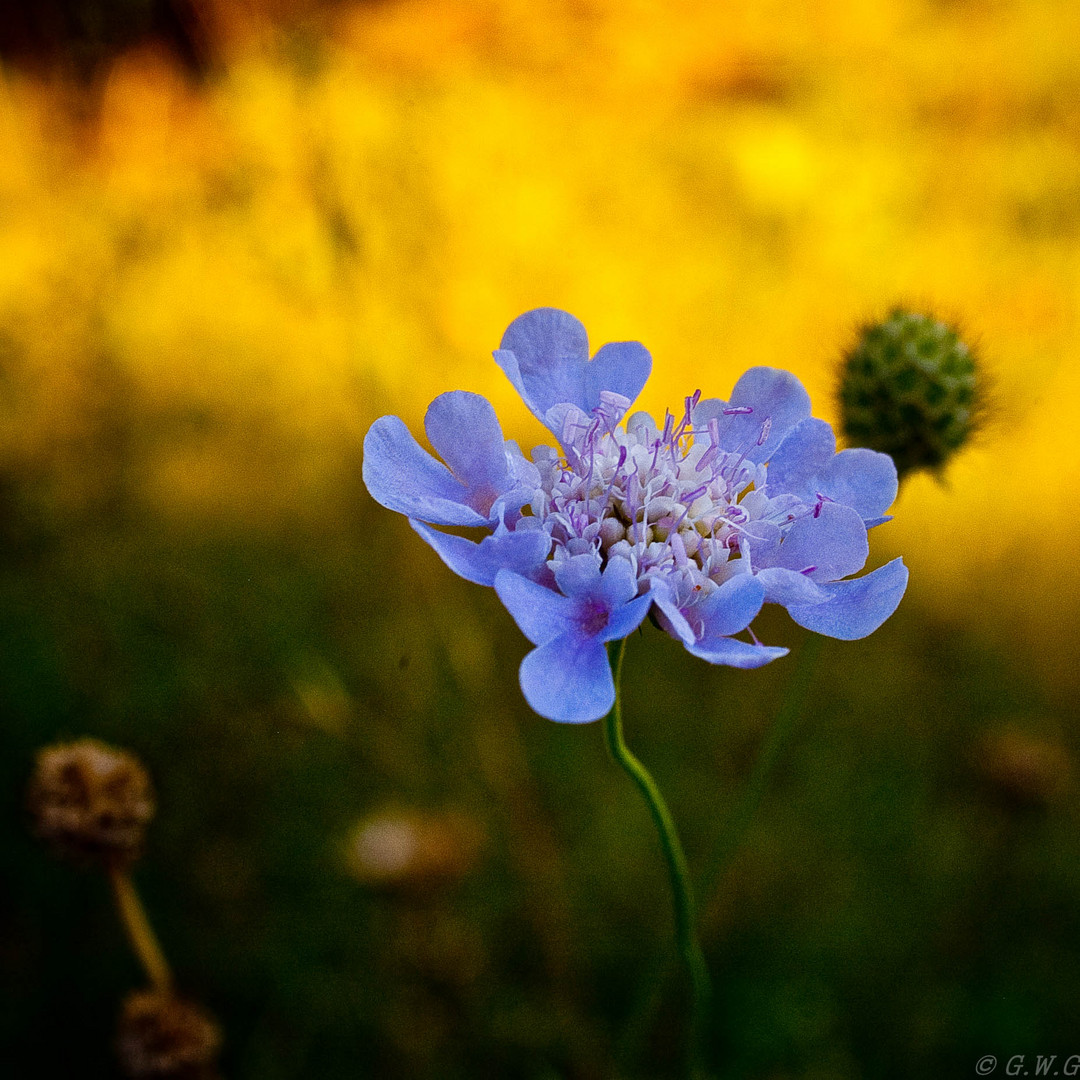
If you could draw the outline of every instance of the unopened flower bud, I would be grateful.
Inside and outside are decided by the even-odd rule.
[[[27,801],[35,833],[64,855],[86,862],[105,862],[112,866],[126,866],[141,854],[145,830],[156,809],[148,773],[132,754],[88,737],[69,744],[57,744],[40,750],[29,786]]]
[[[931,316],[895,308],[884,321],[866,325],[843,360],[839,392],[842,430],[848,445],[866,447],[891,455],[901,478],[919,468],[938,469],[969,439],[977,418],[981,390],[975,356],[953,328]]]
[[[216,1060],[222,1041],[220,1028],[208,1014],[198,1006],[166,992],[140,991],[130,995],[124,1003],[119,1026],[117,1050],[124,1073],[135,1080],[217,1080]]]

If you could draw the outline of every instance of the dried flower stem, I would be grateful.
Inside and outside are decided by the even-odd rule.
[[[616,646],[609,646],[615,654],[614,675],[616,694],[614,705],[604,721],[606,742],[611,755],[633,781],[645,800],[657,829],[666,861],[673,894],[676,944],[691,977],[693,1006],[689,1038],[689,1070],[691,1077],[699,1074],[700,1035],[711,995],[710,979],[696,929],[695,906],[686,859],[672,816],[664,798],[652,777],[641,762],[627,747],[623,738],[621,710],[621,678],[626,642],[625,638]]]
[[[129,873],[124,868],[110,867],[109,873],[120,918],[124,926],[133,950],[141,963],[151,984],[159,991],[168,992],[172,990],[172,974]]]

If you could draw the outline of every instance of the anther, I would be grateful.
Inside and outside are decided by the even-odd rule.
[[[695,472],[700,472],[710,467],[718,455],[719,449],[716,444],[712,444],[706,450],[695,467]]]

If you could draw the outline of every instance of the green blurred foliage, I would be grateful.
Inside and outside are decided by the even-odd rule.
[[[18,801],[36,748],[84,732],[137,750],[156,775],[161,807],[137,878],[184,989],[212,1007],[226,1027],[228,1077],[605,1077],[675,1075],[686,1007],[679,976],[665,969],[671,912],[659,850],[637,794],[605,756],[599,727],[559,727],[529,715],[516,690],[516,664],[526,647],[490,592],[456,581],[395,517],[376,509],[356,486],[353,514],[259,530],[188,528],[99,509],[77,531],[41,530],[38,545],[9,552],[0,577],[0,700],[4,717],[5,843],[2,1038],[8,1057],[38,1077],[112,1076],[110,1035],[121,996],[140,981],[100,879],[51,861],[26,835]],[[966,1073],[980,1054],[1070,1051],[1080,984],[1080,847],[1068,763],[1077,750],[1070,717],[1053,714],[1015,673],[914,609],[904,610],[867,642],[826,644],[796,735],[783,752],[748,836],[702,916],[718,992],[710,1047],[725,1076],[928,1076]],[[696,873],[709,863],[791,673],[792,657],[762,673],[710,669],[650,628],[631,643],[626,685],[628,737],[669,795]],[[385,806],[459,810],[477,820],[487,837],[482,859],[463,880],[414,892],[367,887],[349,875],[344,846],[356,821]],[[801,646],[799,631],[779,615],[764,620],[767,638]],[[1029,746],[1057,747],[1040,769],[1023,756]],[[986,738],[1004,730],[1012,737],[993,751]],[[646,1001],[659,978],[658,1009]]]

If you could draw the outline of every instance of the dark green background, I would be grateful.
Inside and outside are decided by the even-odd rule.
[[[88,733],[136,750],[154,772],[161,807],[136,877],[182,986],[218,1014],[226,1030],[225,1071],[233,1078],[609,1076],[617,1057],[637,1062],[624,1075],[674,1076],[687,1008],[681,977],[669,972],[651,1023],[628,1035],[628,1023],[669,953],[670,905],[660,852],[638,794],[605,756],[600,726],[557,726],[529,714],[516,689],[516,665],[527,646],[491,592],[456,580],[397,517],[374,506],[357,485],[354,517],[259,532],[184,530],[103,511],[50,532],[45,512],[9,551],[0,579],[0,674],[5,808],[1,1020],[6,1057],[34,1077],[112,1076],[111,1033],[121,997],[141,980],[98,876],[56,863],[27,833],[20,800],[37,747]],[[1007,730],[1075,755],[1072,718],[1051,710],[1017,672],[909,604],[865,642],[825,642],[797,728],[779,756],[756,818],[702,920],[718,993],[710,1046],[726,1077],[968,1076],[980,1054],[1078,1052],[1080,849],[1071,784],[1050,772],[1025,795],[988,764],[987,739]],[[667,791],[696,875],[702,874],[739,798],[806,639],[780,610],[759,618],[762,639],[790,644],[794,655],[755,673],[708,667],[650,626],[630,642],[625,690],[627,738]],[[350,878],[343,853],[351,827],[384,807],[463,811],[487,836],[477,867],[459,883],[413,893],[373,889]],[[343,703],[337,731],[313,723],[296,694],[297,680],[330,680]]]

